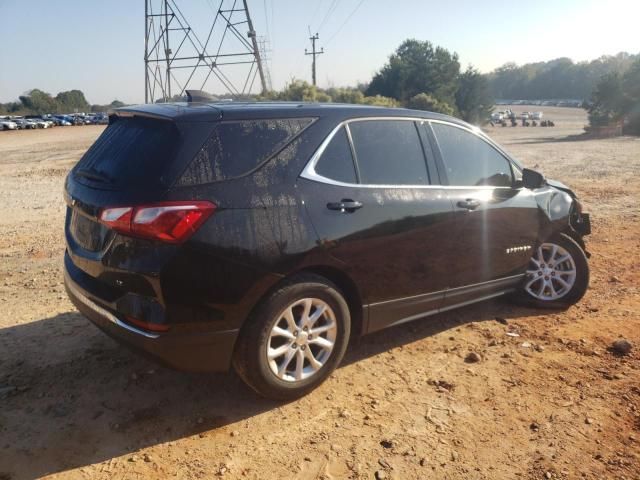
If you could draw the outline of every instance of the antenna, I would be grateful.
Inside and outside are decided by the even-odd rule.
[[[250,94],[258,75],[262,94],[268,90],[261,55],[246,0],[220,0],[218,9],[214,13],[207,36],[204,42],[198,36],[179,7],[178,0],[145,0],[145,103],[172,100],[173,96],[183,97],[187,89],[214,91],[241,98]]]

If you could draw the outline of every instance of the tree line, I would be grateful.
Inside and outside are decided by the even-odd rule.
[[[640,54],[634,55],[620,53],[614,56],[604,56],[592,61],[575,63],[565,58],[519,66],[508,63],[488,74],[482,74],[472,66],[462,70],[458,55],[428,41],[407,39],[397,48],[368,84],[361,84],[355,87],[321,89],[305,81],[293,79],[284,89],[251,97],[260,100],[273,100],[350,103],[392,107],[399,106],[442,113],[457,116],[471,123],[479,124],[485,122],[493,108],[494,98],[520,100],[549,99],[584,99],[590,114],[591,124],[596,125],[622,121],[627,124],[637,116],[640,109],[640,96],[638,92],[640,64]],[[90,105],[80,90],[61,91],[54,97],[37,88],[20,97],[18,101],[0,105],[0,114],[53,113],[68,113],[76,111],[103,111],[125,105],[116,99],[110,105]],[[177,97],[171,100],[185,100]]]
[[[104,112],[111,108],[117,108],[125,105],[122,101],[116,100],[107,105],[90,105],[82,91],[78,90],[73,90],[60,92],[54,97],[47,93],[39,89],[34,89],[20,96],[17,102],[0,103],[0,114],[11,115],[48,114],[63,113],[86,112]]]
[[[640,54],[634,55],[622,52],[614,56],[603,56],[595,60],[575,63],[570,58],[560,58],[549,61],[532,63],[519,66],[514,63],[508,63],[487,74],[487,78],[491,95],[498,99],[524,100],[549,99],[575,99],[588,100],[600,79],[611,72],[625,72],[636,60],[640,59]]]

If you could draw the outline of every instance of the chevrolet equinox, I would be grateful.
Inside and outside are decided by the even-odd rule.
[[[589,272],[583,236],[590,232],[589,217],[570,188],[523,167],[479,129],[449,116],[413,110],[330,104],[195,102],[147,105],[120,108],[111,114],[107,128],[71,171],[65,182],[66,218],[65,286],[74,305],[105,333],[174,368],[195,371],[221,371],[233,366],[246,383],[263,396],[286,399],[306,394],[326,379],[341,361],[350,338],[505,294],[537,306],[566,307],[578,301],[588,288]]]

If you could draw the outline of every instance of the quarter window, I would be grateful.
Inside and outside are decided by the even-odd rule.
[[[416,185],[428,184],[428,175],[425,159],[417,129],[413,121],[397,120],[368,120],[348,123],[357,159],[361,184]]]
[[[342,127],[333,137],[325,149],[315,168],[317,173],[327,178],[346,183],[357,183],[356,174],[350,144],[344,127]]]
[[[450,185],[459,186],[511,186],[513,182],[512,170],[508,160],[486,141],[474,134],[463,129],[439,123],[431,123],[442,155],[446,174]]]
[[[193,185],[229,179],[243,175],[260,165],[275,154],[312,122],[311,118],[295,118],[293,119],[270,119],[221,122],[215,126],[212,133],[188,167],[179,181],[177,185]]]

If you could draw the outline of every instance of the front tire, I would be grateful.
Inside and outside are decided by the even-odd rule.
[[[566,308],[578,302],[585,294],[589,284],[589,267],[586,255],[580,246],[571,238],[565,234],[559,233],[540,245],[532,256],[520,294],[520,298],[528,304],[536,307],[551,308]]]
[[[322,277],[315,275],[301,275],[289,281],[262,301],[243,329],[234,353],[233,364],[237,373],[251,388],[264,397],[281,400],[291,400],[307,394],[323,382],[336,369],[343,357],[349,340],[351,319],[346,301],[336,286]]]

